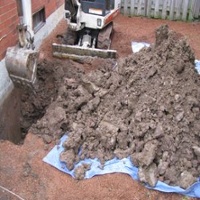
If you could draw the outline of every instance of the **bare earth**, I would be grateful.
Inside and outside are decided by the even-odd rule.
[[[44,157],[56,143],[62,133],[58,132],[52,135],[47,132],[54,132],[58,130],[56,126],[50,130],[46,129],[44,130],[40,127],[44,134],[39,133],[33,126],[31,129],[33,133],[28,133],[23,145],[15,145],[7,141],[0,142],[0,186],[4,187],[23,198],[28,200],[55,199],[86,199],[90,200],[95,199],[126,199],[141,200],[145,199],[154,200],[165,200],[193,199],[184,197],[180,195],[164,193],[147,189],[140,183],[131,179],[128,175],[122,174],[112,174],[95,177],[91,179],[78,181],[46,164],[42,160]],[[62,92],[61,90],[57,91],[63,77],[62,74],[67,73],[70,78],[79,77],[83,70],[90,71],[100,65],[104,65],[104,61],[98,60],[92,63],[88,62],[83,64],[65,60],[61,61],[51,56],[51,44],[55,39],[56,34],[63,33],[66,27],[64,21],[61,21],[57,28],[44,42],[41,48],[39,68],[39,83],[49,87],[41,88],[42,92],[38,93],[38,99],[34,99],[31,95],[23,94],[22,102],[32,102],[32,104],[22,104],[23,121],[22,124],[23,131],[28,130],[32,123],[36,123],[38,119],[44,115],[49,104],[54,101],[58,94]],[[155,43],[155,29],[163,24],[168,24],[169,28],[176,31],[181,36],[185,36],[195,53],[196,59],[200,59],[200,23],[196,22],[192,23],[176,22],[143,18],[130,18],[119,16],[114,23],[114,32],[112,48],[117,50],[120,58],[128,56],[131,52],[131,41]],[[15,196],[0,188],[0,200],[13,200],[18,198]],[[67,124],[64,124],[60,130],[67,130]],[[59,65],[66,65],[61,71]],[[55,112],[52,117],[59,118]],[[57,79],[61,76],[61,80]],[[69,78],[64,81],[69,81]]]

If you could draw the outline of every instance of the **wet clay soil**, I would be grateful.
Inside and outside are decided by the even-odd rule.
[[[191,30],[200,32],[200,27],[198,23],[192,25],[177,22],[178,29],[182,28],[178,35],[167,31],[166,26],[158,30],[155,37],[155,28],[161,25],[163,21],[137,18],[132,19],[119,16],[116,21],[113,42],[113,47],[119,51],[119,57],[117,61],[99,59],[89,60],[84,63],[78,63],[67,60],[61,60],[51,57],[51,42],[56,40],[55,35],[63,31],[63,21],[45,42],[41,49],[40,59],[38,67],[38,86],[36,90],[37,97],[28,92],[22,96],[22,129],[23,133],[29,132],[22,146],[17,146],[5,141],[0,143],[0,164],[1,185],[27,199],[58,199],[59,194],[63,199],[182,199],[180,195],[162,193],[145,189],[140,183],[134,181],[126,175],[120,174],[114,174],[97,177],[87,180],[77,182],[70,177],[43,163],[42,159],[64,133],[69,131],[70,135],[69,140],[65,143],[66,153],[71,155],[71,161],[65,160],[69,168],[73,168],[74,162],[85,157],[98,157],[102,162],[115,156],[120,158],[130,155],[134,164],[139,167],[141,181],[154,185],[158,179],[173,185],[180,185],[185,188],[193,182],[199,175],[199,137],[198,132],[199,94],[199,77],[193,66],[194,56],[198,56],[199,48],[198,44],[191,45],[195,55],[189,45],[193,40],[192,36],[186,41],[180,36],[184,36],[184,30],[188,30],[187,26],[191,26]],[[131,55],[130,40],[150,42],[152,46],[135,55]],[[148,20],[152,27],[137,33],[142,23],[147,23]],[[7,193],[0,190],[0,199],[16,199]],[[135,32],[123,31],[128,22],[134,26]],[[80,146],[83,150],[81,157],[77,157],[77,151]],[[166,22],[172,27],[176,27],[175,22]],[[131,40],[127,33],[136,34]],[[16,185],[11,179],[20,183]],[[185,181],[185,178],[191,182]]]

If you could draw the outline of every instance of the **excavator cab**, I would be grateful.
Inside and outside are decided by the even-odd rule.
[[[114,1],[112,0],[88,0],[90,1],[84,0],[80,0],[80,2],[82,6],[82,11],[85,13],[98,15],[103,16],[107,15],[113,8],[114,10]]]

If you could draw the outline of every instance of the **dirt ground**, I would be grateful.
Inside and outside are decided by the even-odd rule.
[[[134,181],[128,176],[124,174],[112,174],[100,176],[87,180],[78,181],[46,164],[42,162],[42,159],[56,143],[58,138],[70,127],[68,123],[63,124],[59,131],[52,135],[47,133],[59,130],[53,126],[51,130],[41,128],[45,126],[41,123],[46,123],[48,119],[41,120],[40,127],[43,133],[38,133],[34,127],[30,130],[36,134],[28,133],[23,145],[15,145],[7,141],[1,141],[0,146],[0,185],[6,188],[24,199],[80,199],[141,199],[176,199],[193,199],[184,197],[180,195],[163,193],[146,189],[141,183]],[[51,43],[56,40],[55,35],[65,31],[65,23],[63,20],[52,33],[44,42],[41,48],[39,68],[39,84],[47,85],[45,93],[41,88],[35,89],[39,92],[40,101],[34,98],[28,93],[23,95],[22,102],[22,113],[24,118],[22,118],[22,131],[25,132],[28,130],[32,123],[36,123],[45,113],[46,108],[51,104],[53,109],[53,103],[58,95],[62,93],[62,88],[59,87],[63,80],[65,84],[74,82],[74,78],[78,78],[84,73],[99,66],[104,66],[108,64],[112,67],[112,61],[97,60],[94,62],[87,62],[83,64],[71,61],[52,58],[51,53]],[[113,40],[112,48],[117,50],[120,58],[128,56],[131,52],[131,41],[139,41],[155,43],[155,29],[162,24],[168,24],[169,27],[188,39],[189,43],[194,50],[196,59],[200,58],[200,23],[196,22],[192,23],[176,22],[143,18],[130,18],[119,16],[115,21],[114,26],[115,30]],[[0,200],[7,199],[18,199],[1,188],[0,188]],[[61,112],[56,112],[49,114],[55,119],[54,124],[59,123],[59,120],[63,120],[63,115],[57,115]],[[63,74],[67,73],[67,79]],[[31,105],[26,103],[32,101]],[[61,65],[66,67],[60,68]],[[56,79],[60,76],[60,80]],[[73,87],[72,83],[69,87]]]

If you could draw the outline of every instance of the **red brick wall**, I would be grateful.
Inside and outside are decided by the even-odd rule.
[[[8,0],[10,1],[4,0],[0,0],[0,61],[5,55],[5,54],[7,47],[12,46],[13,46],[17,43],[17,39],[18,35],[17,36],[16,26],[18,23],[18,16],[17,12],[16,1],[14,0]]]
[[[64,0],[32,0],[32,12],[34,13],[38,11],[42,8],[45,7],[45,12],[46,18],[51,14],[64,3]]]
[[[13,46],[17,44],[18,36],[17,30],[16,27],[19,21],[18,17],[17,10],[16,0],[0,0],[0,60],[4,58],[6,51],[7,47]],[[45,7],[45,12],[46,18],[51,14],[64,3],[64,0],[32,0],[32,13],[34,13]]]

